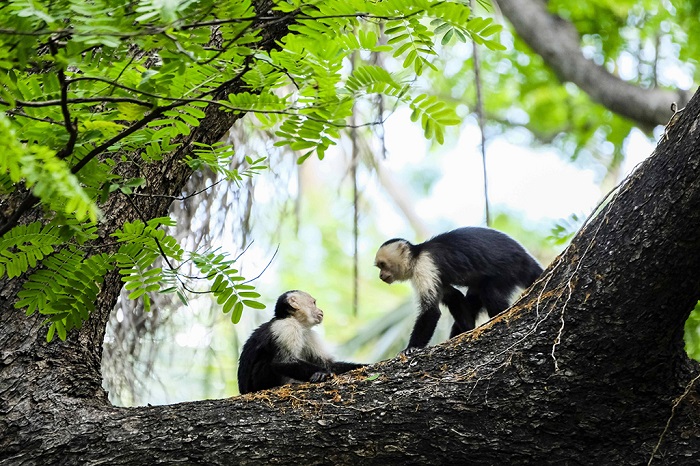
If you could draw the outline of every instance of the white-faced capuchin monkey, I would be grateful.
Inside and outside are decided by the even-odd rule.
[[[302,291],[294,290],[285,292],[277,300],[273,318],[256,329],[246,342],[239,360],[238,375],[239,392],[242,394],[275,387],[295,381],[321,382],[326,380],[334,374],[339,374],[365,366],[364,364],[335,361],[326,351],[320,338],[312,328],[323,321],[323,311],[317,307],[315,298]]]
[[[503,233],[489,228],[473,227],[464,227],[438,235],[425,242],[415,245],[404,239],[397,238],[386,241],[376,253],[375,264],[380,270],[380,279],[390,284],[395,281],[411,280],[419,301],[419,314],[413,329],[405,354],[426,346],[430,341],[440,317],[439,303],[445,304],[455,320],[450,337],[474,328],[476,315],[483,306],[491,318],[507,308],[518,288],[527,288],[539,277],[543,270],[537,261],[515,240]],[[465,297],[456,286],[469,287]]]

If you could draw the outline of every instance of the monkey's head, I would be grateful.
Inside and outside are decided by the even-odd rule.
[[[278,298],[275,309],[275,317],[279,319],[288,318],[292,318],[297,320],[305,327],[310,328],[321,323],[323,319],[323,311],[316,306],[316,299],[307,293],[299,290],[292,290],[284,293]]]
[[[380,269],[380,279],[389,284],[395,281],[402,281],[410,279],[412,274],[411,264],[412,258],[411,243],[404,239],[397,238],[386,241],[378,250],[375,257],[375,266]]]

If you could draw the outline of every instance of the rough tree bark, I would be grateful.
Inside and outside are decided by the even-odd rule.
[[[698,94],[674,122],[654,153],[575,239],[517,305],[482,328],[407,358],[397,358],[319,385],[294,386],[230,399],[151,407],[117,408],[110,405],[100,384],[99,364],[105,325],[121,284],[116,274],[105,281],[97,310],[85,327],[65,341],[46,344],[40,316],[27,317],[11,308],[24,277],[0,280],[0,464],[152,464],[158,462],[196,464],[254,464],[277,463],[342,464],[361,461],[365,464],[523,464],[534,463],[633,464],[690,464],[700,448],[697,365],[685,356],[682,340],[683,324],[700,294],[700,100]],[[146,176],[154,193],[177,193],[189,173],[179,162],[187,144]],[[193,133],[193,138],[214,138],[231,123],[231,115],[211,113],[211,120]],[[103,233],[136,214],[116,196],[104,210],[109,214]],[[142,197],[138,208],[148,216],[163,215],[168,205],[159,198]]]
[[[518,34],[533,51],[543,57],[545,62],[563,82],[571,82],[577,85],[594,100],[612,111],[633,121],[648,129],[667,123],[671,113],[671,105],[674,101],[682,108],[692,96],[690,92],[679,90],[674,91],[656,88],[643,88],[627,82],[612,74],[603,67],[586,58],[581,51],[580,37],[575,27],[564,19],[548,12],[546,1],[540,0],[498,0],[497,4],[502,12],[509,20]]]

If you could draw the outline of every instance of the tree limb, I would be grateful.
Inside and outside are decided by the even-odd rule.
[[[647,89],[628,83],[610,73],[603,67],[584,57],[580,47],[580,37],[574,26],[565,20],[548,12],[546,2],[539,0],[497,0],[498,6],[511,23],[520,37],[537,53],[562,81],[575,83],[594,100],[617,114],[635,121],[644,128],[649,129],[666,123],[672,114],[671,105],[674,101],[681,107],[685,105],[692,94],[688,91],[678,90],[674,91],[655,88]]]

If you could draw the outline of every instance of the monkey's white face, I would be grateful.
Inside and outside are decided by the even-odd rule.
[[[323,311],[317,307],[315,298],[308,294],[302,291],[298,291],[288,296],[288,301],[290,305],[294,310],[292,316],[305,327],[309,328],[321,323],[323,319]]]
[[[395,281],[403,281],[410,278],[409,257],[409,251],[407,245],[402,241],[398,241],[382,246],[377,252],[375,258],[375,266],[380,269],[379,279],[389,284]]]

